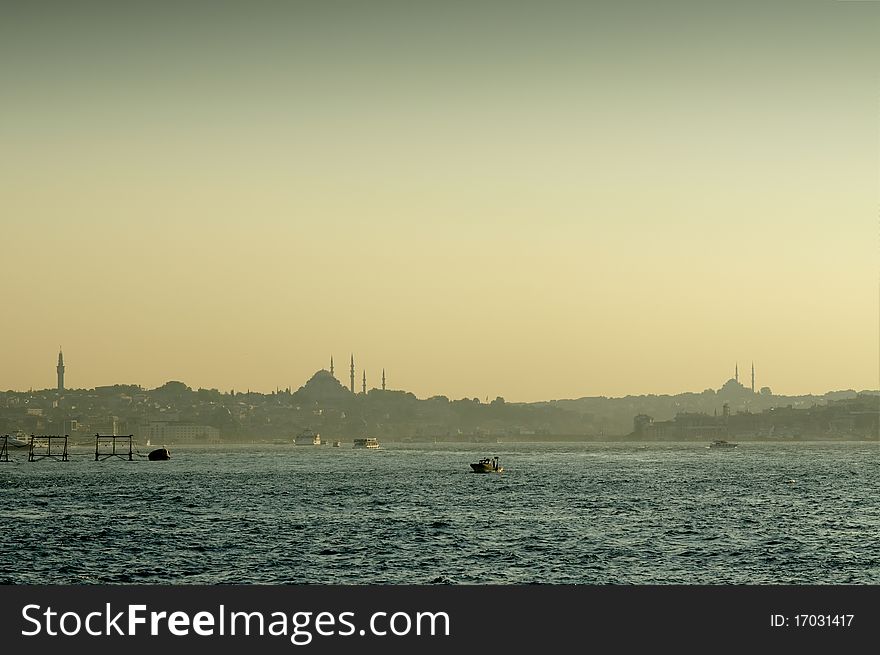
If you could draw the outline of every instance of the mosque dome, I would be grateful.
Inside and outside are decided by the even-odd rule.
[[[314,399],[334,398],[342,396],[351,392],[339,382],[330,372],[325,369],[321,369],[314,374],[297,392],[298,395],[305,396]]]

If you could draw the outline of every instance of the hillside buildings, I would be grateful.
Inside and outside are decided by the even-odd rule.
[[[0,435],[20,430],[28,434],[67,434],[74,438],[91,439],[95,434],[134,435],[140,443],[207,443],[263,440],[288,440],[308,427],[331,439],[376,436],[385,441],[405,441],[588,440],[634,439],[651,441],[708,440],[718,438],[757,439],[877,439],[880,431],[880,392],[847,390],[815,396],[777,396],[766,387],[756,394],[754,364],[749,388],[739,382],[738,371],[718,389],[694,393],[616,397],[591,397],[530,403],[509,403],[500,397],[488,403],[475,398],[450,399],[441,395],[420,399],[407,391],[387,389],[384,369],[380,388],[367,389],[366,372],[362,372],[360,390],[354,392],[354,357],[350,357],[349,386],[343,385],[334,374],[332,357],[329,370],[320,369],[297,390],[286,389],[265,393],[192,389],[177,380],[151,390],[135,385],[112,385],[86,389],[68,389],[64,384],[64,357],[59,351],[57,388],[34,392],[0,391]]]

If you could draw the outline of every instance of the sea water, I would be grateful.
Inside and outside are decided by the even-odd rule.
[[[647,444],[593,443],[410,444],[384,443],[379,450],[291,445],[170,446],[172,460],[162,462],[109,460],[95,462],[93,449],[73,447],[70,461],[27,461],[26,451],[10,451],[10,461],[0,463],[0,488],[3,497],[0,582],[7,584],[589,584],[880,584],[880,445],[876,442],[805,442],[779,444],[742,442],[737,449],[714,450],[701,443]],[[499,474],[474,474],[468,464],[496,454],[505,470]]]

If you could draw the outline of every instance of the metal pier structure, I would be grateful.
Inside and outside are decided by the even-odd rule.
[[[129,462],[133,460],[132,435],[104,435],[96,434],[95,441],[95,461],[103,461],[109,458],[114,458],[127,459]],[[127,441],[127,452],[124,448]],[[117,442],[119,442],[119,448],[117,448]],[[109,451],[105,450],[109,445]],[[101,449],[104,445],[104,450]]]
[[[2,438],[2,445],[0,445],[0,461],[9,462],[8,451],[8,435],[4,435]]]
[[[59,461],[69,461],[68,444],[68,435],[31,435],[28,456],[28,461],[32,462],[44,459],[51,459]]]

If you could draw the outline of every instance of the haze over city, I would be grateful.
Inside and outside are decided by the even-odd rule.
[[[58,348],[63,348],[69,388],[182,381],[191,387],[262,391],[299,386],[333,357],[342,371],[352,355],[369,388],[378,387],[385,368],[389,387],[427,396],[505,398],[512,403],[589,396],[701,391],[756,363],[758,385],[791,395],[880,388],[877,231],[878,156],[876,20],[880,3],[759,3],[671,3],[631,5],[555,3],[547,10],[515,3],[300,3],[188,5],[65,3],[0,7],[0,66],[5,120],[0,125],[0,223],[5,277],[0,355],[0,390],[53,389]]]

